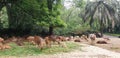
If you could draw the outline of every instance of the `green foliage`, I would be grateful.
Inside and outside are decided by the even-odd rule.
[[[5,7],[1,9],[3,10],[0,11],[0,28],[8,28],[8,20],[7,11]]]
[[[76,7],[80,8],[84,8],[85,6],[85,1],[83,0],[73,0],[74,3]]]
[[[39,10],[39,5],[37,5],[38,3],[34,0],[28,1],[30,0],[19,0],[10,6],[8,7],[7,5],[9,20],[9,28],[17,29],[15,28],[26,29],[31,28],[34,24],[34,20],[38,18],[37,15],[39,14],[37,14]]]
[[[114,28],[118,20],[116,14],[117,16],[117,12],[115,8],[116,3],[112,1],[108,1],[110,2],[106,1],[102,0],[104,1],[99,1],[91,2],[87,3],[85,10],[85,11],[84,15],[85,13],[84,18],[85,21],[89,21],[90,23],[89,22],[90,26],[97,27],[99,26],[100,31],[103,33],[103,29],[110,27],[112,28],[109,28],[113,31]],[[95,22],[98,22],[96,25]],[[110,5],[113,4],[115,5]]]
[[[13,29],[28,30],[32,30],[28,32],[31,32],[32,34],[39,33],[42,31],[48,31],[50,26],[54,28],[56,28],[55,31],[56,34],[65,34],[63,35],[70,33],[78,33],[83,32],[87,30],[96,30],[103,29],[101,28],[105,27],[104,29],[108,30],[110,28],[106,28],[109,27],[112,29],[114,28],[112,27],[116,24],[114,31],[119,33],[120,28],[119,27],[120,25],[118,21],[120,21],[119,18],[119,6],[120,2],[112,0],[110,1],[103,1],[107,3],[103,3],[102,1],[94,2],[88,2],[88,4],[83,0],[72,0],[71,3],[73,3],[70,9],[65,9],[62,4],[63,4],[65,0],[2,0],[2,1],[0,1],[0,26],[1,29],[8,28]],[[90,22],[90,25],[87,23],[85,23],[81,20],[85,18]],[[6,4],[1,2],[6,1]],[[98,13],[102,15],[101,16],[97,15]],[[66,27],[64,28],[57,28],[59,27]],[[86,13],[85,15],[85,11],[86,9]],[[101,10],[98,9],[101,8]],[[85,17],[83,16],[86,15]],[[91,25],[91,27],[89,26]],[[98,20],[99,19],[101,20]],[[115,20],[116,19],[118,20]],[[100,23],[101,22],[103,23]]]
[[[83,22],[81,16],[80,18],[79,13],[83,13],[81,12],[84,10],[77,7],[76,6],[75,4],[74,6],[69,9],[67,9],[63,8],[62,11],[61,18],[66,22],[67,26],[67,27],[59,29],[56,29],[55,32],[56,34],[61,35],[70,35],[72,33],[78,33],[78,34],[86,31],[90,29],[90,26],[88,24]],[[76,4],[77,3],[79,3],[75,1],[77,0],[72,1]],[[82,3],[83,2],[84,3],[84,1],[80,2]],[[86,4],[82,4],[84,5]],[[82,6],[81,5],[81,7],[82,7]],[[64,10],[64,11],[63,12],[63,10]]]
[[[55,0],[52,2],[46,2],[50,0],[30,0],[32,1],[28,0],[20,0],[14,1],[14,2],[10,0],[11,1],[6,1],[6,3],[9,2],[10,4],[11,5],[6,5],[2,4],[0,5],[4,5],[6,7],[7,11],[5,14],[8,14],[8,20],[9,21],[5,22],[5,26],[6,26],[7,22],[8,24],[8,26],[7,27],[11,29],[17,29],[15,30],[19,29],[24,30],[29,29],[33,31],[31,32],[34,32],[33,29],[35,30],[36,27],[40,27],[37,29],[39,29],[38,31],[42,30],[41,31],[45,29],[40,29],[40,28],[45,27],[49,28],[49,26],[56,27],[54,28],[59,27],[64,27],[67,25],[64,23],[65,22],[61,20],[60,14],[61,14],[60,10],[62,6],[61,4],[61,0]],[[51,3],[52,4],[52,8],[50,12],[49,8],[49,5],[47,4]],[[6,21],[5,16],[3,19]],[[0,25],[2,26],[2,24],[4,24],[4,23],[2,23]],[[4,28],[4,27],[0,27],[3,28]]]

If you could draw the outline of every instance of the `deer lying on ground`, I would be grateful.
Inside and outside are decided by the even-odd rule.
[[[110,40],[110,38],[108,37],[102,37],[101,40],[100,40],[95,43],[102,44],[108,44]]]
[[[23,42],[24,39],[23,38],[18,36],[18,37],[13,36],[7,40],[4,41],[6,42],[10,42],[8,43],[13,42],[19,46],[23,46],[24,44],[24,40]]]
[[[27,38],[28,42],[34,44],[35,46],[34,37],[35,36],[28,36]]]
[[[50,36],[45,37],[45,40],[47,47],[51,47],[52,43],[53,41],[53,43],[57,42],[59,46],[66,47],[67,47],[66,44],[61,42],[62,41],[61,37],[52,35]]]
[[[4,39],[0,37],[0,50],[9,49],[11,48],[8,44],[4,42]]]
[[[38,36],[30,36],[26,39],[28,39],[28,41],[35,45],[36,45],[41,49],[43,49],[46,43],[45,42],[45,41],[42,37]]]
[[[61,41],[67,41],[66,37],[62,36],[58,36],[58,37],[60,40]]]
[[[0,43],[3,43],[4,39],[0,37]]]
[[[82,39],[86,40],[87,42],[88,40],[88,39],[86,35],[82,35],[81,38]]]
[[[73,41],[75,39],[73,38],[75,37],[71,36],[66,38],[68,42],[69,41]]]
[[[4,39],[0,37],[0,50],[3,49],[3,43]]]
[[[79,39],[75,39],[74,42],[81,42],[81,40]]]
[[[107,41],[103,40],[100,40],[95,43],[99,44],[107,44]]]

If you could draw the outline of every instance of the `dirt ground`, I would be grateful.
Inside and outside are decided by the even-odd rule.
[[[110,40],[106,42],[109,44],[96,44],[92,46],[95,46],[105,49],[116,52],[119,52],[120,54],[120,38],[113,36],[105,35],[102,37],[106,37],[110,39]],[[81,42],[82,43],[91,45],[89,44],[92,42],[88,41],[90,42],[83,42],[85,41]],[[96,42],[100,40],[103,40],[103,38],[97,38]]]

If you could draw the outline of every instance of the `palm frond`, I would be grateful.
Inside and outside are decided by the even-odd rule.
[[[0,2],[0,12],[4,6],[3,3]]]
[[[89,23],[91,26],[93,22],[94,22],[96,17],[99,17],[97,19],[99,19],[99,21],[102,26],[105,26],[108,27],[108,25],[110,25],[110,23],[112,28],[114,28],[115,24],[120,19],[117,19],[118,16],[115,15],[118,15],[116,14],[116,10],[115,9],[116,9],[116,7],[113,7],[113,6],[116,6],[116,4],[111,2],[111,4],[107,3],[104,2],[104,1],[92,2],[86,5],[86,8],[85,8],[84,21],[87,21],[89,19],[90,22]],[[110,5],[113,4],[112,6]],[[90,19],[89,19],[90,18]]]

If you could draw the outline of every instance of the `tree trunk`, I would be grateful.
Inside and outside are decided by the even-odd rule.
[[[52,5],[54,0],[47,0],[47,4],[50,14],[52,11],[53,5]],[[49,26],[49,35],[53,35],[53,27],[51,26]]]
[[[12,24],[11,25],[12,19],[11,9],[9,5],[6,5],[7,12],[8,18],[8,19],[9,28],[11,28]]]
[[[103,37],[103,27],[101,25],[100,29],[101,37]]]
[[[103,26],[100,31],[101,35],[102,38],[103,36]]]
[[[49,35],[53,35],[54,34],[53,31],[53,27],[51,26],[49,26]]]

